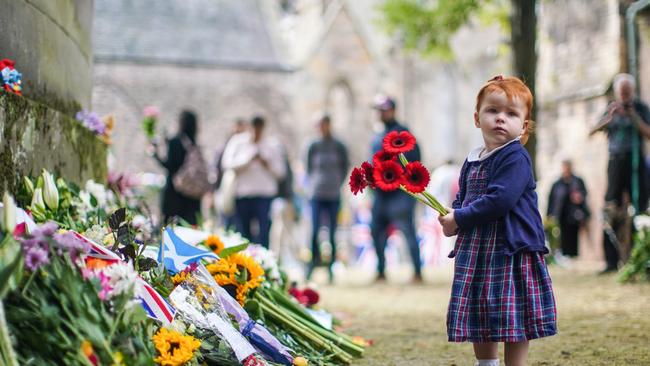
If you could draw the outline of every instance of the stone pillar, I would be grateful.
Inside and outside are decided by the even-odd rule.
[[[102,181],[106,179],[106,145],[73,118],[74,114],[82,108],[90,108],[92,81],[92,36],[93,0],[0,0],[0,57],[15,60],[15,68],[23,74],[23,97],[0,90],[0,192],[7,190],[15,192],[22,175],[38,175],[44,168],[73,182],[81,183],[87,179]]]
[[[93,0],[0,0],[0,58],[9,58],[14,60],[16,69],[23,73],[23,87],[25,96],[71,115],[82,107],[90,108],[92,81],[92,37]]]

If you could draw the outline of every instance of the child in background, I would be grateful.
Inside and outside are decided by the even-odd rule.
[[[444,234],[448,236],[458,235],[455,247],[448,257],[455,258],[454,278],[447,319],[448,338],[450,342],[472,342],[478,366],[499,366],[498,342],[504,342],[505,365],[510,366],[526,365],[529,340],[554,335],[556,331],[556,308],[551,282],[543,256],[547,253],[541,217],[539,212],[530,157],[524,147],[532,128],[531,113],[533,97],[527,86],[519,78],[497,76],[482,87],[478,94],[474,116],[475,124],[481,131],[485,145],[470,152],[461,170],[458,194],[448,214],[439,218]]]

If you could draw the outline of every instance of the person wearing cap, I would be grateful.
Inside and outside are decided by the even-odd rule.
[[[341,187],[347,176],[349,165],[349,160],[347,150],[344,144],[333,136],[331,129],[331,121],[329,116],[325,114],[318,117],[317,125],[320,136],[309,145],[306,164],[309,183],[309,192],[311,200],[312,220],[312,235],[311,239],[312,259],[307,271],[307,280],[309,280],[316,266],[322,265],[318,236],[319,230],[324,221],[329,232],[329,240],[331,247],[331,258],[328,265],[329,281],[333,282],[332,266],[336,260],[336,251],[335,234],[337,226],[337,217],[340,206],[340,195]],[[321,218],[325,217],[326,221]]]
[[[385,281],[385,251],[388,235],[388,228],[392,224],[402,232],[407,242],[414,269],[414,282],[422,282],[420,251],[416,237],[414,218],[415,200],[405,193],[398,190],[389,192],[374,190],[375,197],[372,209],[371,233],[378,259],[377,272],[377,281]],[[382,149],[382,142],[385,135],[393,131],[408,131],[408,129],[397,121],[395,116],[396,106],[395,100],[386,96],[379,96],[372,107],[377,110],[380,119],[384,126],[384,130],[376,135],[372,142],[372,154],[376,153]],[[404,155],[410,161],[420,160],[420,150],[417,144],[415,148]]]

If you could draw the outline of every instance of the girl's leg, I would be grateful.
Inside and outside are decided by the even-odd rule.
[[[505,365],[508,366],[525,366],[527,358],[529,343],[527,340],[522,342],[510,343],[504,343]]]
[[[494,342],[489,342],[487,343],[473,343],[474,352],[477,360],[477,365],[482,365],[499,366],[498,349],[498,343]]]

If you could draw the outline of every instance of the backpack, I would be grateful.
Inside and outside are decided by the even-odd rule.
[[[199,148],[189,140],[186,136],[181,136],[181,142],[186,151],[186,155],[183,163],[172,179],[173,186],[176,191],[189,198],[200,199],[203,195],[211,190],[211,186],[208,180],[208,170]]]

